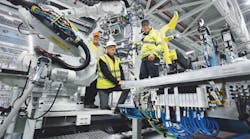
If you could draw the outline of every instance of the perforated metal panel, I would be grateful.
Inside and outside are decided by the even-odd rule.
[[[89,132],[76,134],[66,135],[54,137],[46,138],[42,138],[45,139],[112,139],[112,136],[102,131],[95,131],[93,132]]]

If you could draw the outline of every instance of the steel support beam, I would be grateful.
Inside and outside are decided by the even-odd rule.
[[[225,17],[221,17],[208,23],[207,24],[205,23],[207,26],[210,26],[217,23],[222,21],[225,20]],[[194,29],[184,34],[184,36],[188,36],[192,34],[198,30],[196,29]]]
[[[242,14],[247,14],[245,13],[250,12],[250,9],[249,8],[245,8],[241,10],[242,12]]]
[[[215,29],[210,31],[212,33],[219,33],[223,30],[221,29]]]
[[[225,18],[224,17],[220,17],[220,18],[213,20],[212,21],[207,23],[206,25],[209,26],[213,25],[220,22],[225,20]]]
[[[192,27],[193,27],[194,24],[197,23],[197,22],[209,8],[209,7],[206,9],[205,9],[193,20],[183,32],[182,34],[184,34]]]
[[[147,11],[146,10],[145,15],[149,15],[150,14],[155,10],[161,6],[166,2],[169,0],[162,0],[156,4],[151,8]]]
[[[149,11],[147,10],[149,9],[151,4],[151,0],[148,0],[146,6],[145,11]]]
[[[185,45],[187,44],[183,44],[191,49],[194,49],[199,51],[199,52],[203,50],[200,48],[200,45],[193,41],[191,41],[191,39],[187,37],[185,36],[187,35],[181,35],[180,38],[181,36],[180,41],[180,42],[182,45],[184,41],[185,43],[188,42],[190,44],[192,43],[192,45]],[[174,34],[181,34],[179,31],[175,30],[171,32]],[[160,13],[160,15],[166,18],[167,21],[167,17],[169,21],[169,17],[168,17],[162,13]]]
[[[205,3],[203,4],[198,7],[197,7],[194,9],[190,11],[186,14],[182,15],[179,19],[178,22],[181,22],[190,17],[194,15],[207,8],[211,6],[211,4],[212,6],[215,1],[211,1],[213,2]]]
[[[160,12],[170,11],[178,9],[183,9],[181,8],[189,7],[201,4],[208,2],[208,0],[202,0],[204,1],[199,1],[188,3],[183,4],[179,5],[174,5],[176,6],[169,7],[165,9],[158,10],[157,13]]]

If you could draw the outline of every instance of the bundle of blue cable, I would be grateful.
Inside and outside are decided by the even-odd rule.
[[[200,110],[191,110],[185,109],[183,113],[183,116],[181,122],[178,122],[176,123],[177,127],[173,126],[173,124],[170,120],[166,120],[165,116],[167,115],[165,113],[161,113],[161,118],[167,131],[180,139],[187,139],[200,134],[203,134],[215,137],[216,136],[219,134],[219,126],[217,122],[213,119],[212,118],[208,118],[204,116],[204,112]]]
[[[183,113],[183,116],[181,122],[182,127],[191,135],[194,136],[199,134],[199,129],[197,125],[195,124],[193,116],[188,109],[185,109]]]
[[[195,122],[199,129],[201,134],[204,134],[215,137],[219,134],[219,129],[220,131],[218,123],[213,119],[211,118],[204,117],[204,112],[199,110],[196,111],[193,111],[194,114],[196,114],[196,118],[193,119],[195,119],[194,123]]]
[[[180,124],[182,123],[176,123],[178,126],[178,128],[173,126],[172,122],[170,120],[166,120],[165,116],[167,115],[165,113],[161,113],[161,117],[162,121],[163,122],[165,127],[167,131],[180,139],[188,139],[192,137],[192,135],[186,131],[186,129]]]

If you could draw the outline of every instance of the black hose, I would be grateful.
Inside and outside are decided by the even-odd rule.
[[[79,46],[83,48],[84,52],[86,55],[86,59],[85,59],[83,64],[79,66],[74,66],[67,63],[61,59],[60,59],[58,55],[52,55],[52,61],[54,60],[56,62],[61,66],[64,68],[76,71],[79,71],[85,69],[89,64],[91,59],[90,54],[90,52],[86,44],[82,41],[79,41],[81,42],[77,44],[81,45]]]
[[[36,120],[43,117],[44,116],[50,111],[54,104],[61,89],[62,85],[61,83],[58,89],[54,99],[51,105],[48,110],[41,115],[35,118],[33,117],[28,117],[27,115],[27,118],[32,120]]]
[[[60,54],[54,54],[50,53],[47,51],[41,48],[37,47],[34,48],[35,51],[37,55],[41,55],[47,57],[51,59],[53,64],[57,64],[59,66],[63,68],[72,70],[77,71],[83,70],[85,68],[89,65],[91,57],[90,59],[90,52],[88,48],[84,43],[79,43],[80,47],[82,47],[86,55],[86,59],[82,65],[78,66],[73,66],[67,63],[61,59],[60,58]]]
[[[25,84],[20,95],[13,101],[12,106],[13,107],[16,101],[22,97],[27,85],[29,77],[26,77]]]
[[[28,9],[32,9],[30,8],[34,5],[38,5],[37,4],[29,1],[21,0],[6,0],[8,1],[14,5],[20,5],[25,8]]]
[[[25,83],[21,93],[17,98],[13,101],[12,106],[13,107],[15,103],[18,99],[22,97],[27,85],[29,78],[30,77],[26,77]],[[30,60],[27,72],[28,76],[30,71],[31,66],[31,62]]]
[[[247,106],[246,101],[246,97],[239,95],[240,96],[236,97],[236,104],[239,115],[239,120],[243,121],[247,124],[248,128],[250,126],[250,122],[248,121],[249,115],[246,111],[246,104]]]
[[[21,27],[23,24],[23,22],[19,24],[17,28],[19,33],[25,35],[35,35],[40,39],[46,39],[42,37],[41,38],[40,34],[36,33],[25,33],[21,31]]]
[[[123,0],[123,1],[125,4],[126,8],[129,8],[130,6],[128,1],[127,0]]]
[[[61,59],[60,59],[58,55],[52,54],[49,55],[50,58],[52,58],[52,60],[56,61],[59,65],[60,66],[64,68],[76,71],[79,71],[84,69],[89,65],[91,57],[90,59],[90,53],[88,48],[86,44],[85,44],[82,40],[78,42],[75,47],[80,47],[78,46],[82,47],[86,55],[86,60],[84,61],[82,65],[78,66],[74,66],[67,63]],[[32,9],[30,8],[35,5],[36,6],[38,5],[36,4],[35,3],[23,0],[6,0],[15,5],[20,5],[28,9]],[[32,14],[42,22],[44,22],[43,18],[42,18],[39,16],[33,13]],[[19,29],[22,24],[20,24],[18,28],[19,32],[21,30]],[[54,29],[52,25],[51,27],[48,26],[49,28]]]

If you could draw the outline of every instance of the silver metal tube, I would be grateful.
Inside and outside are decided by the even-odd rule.
[[[6,133],[4,137],[4,139],[12,139],[13,134],[15,127],[17,116],[15,116],[12,120],[8,127],[6,131]],[[11,104],[16,100],[14,99],[17,99],[20,92],[21,91],[16,88],[17,89],[13,90],[13,94]]]
[[[187,72],[177,74],[173,75],[169,75],[161,77],[158,77],[136,81],[125,81],[123,85],[122,86],[123,89],[138,88],[158,87],[162,85],[168,85],[179,84],[195,82],[204,81],[210,80],[223,79],[231,77],[244,76],[249,76],[250,74],[249,67],[250,69],[250,60],[246,60],[246,61],[220,66],[218,66]]]
[[[132,139],[142,139],[141,135],[142,137],[142,128],[141,130],[142,126],[142,121],[138,119],[133,118],[132,121]]]
[[[20,108],[27,98],[32,91],[35,85],[34,82],[38,81],[40,79],[40,75],[41,75],[46,65],[46,64],[47,63],[41,62],[39,68],[34,77],[33,81],[29,81],[28,87],[24,92],[21,98],[20,98],[15,102],[11,111],[8,115],[6,119],[5,119],[3,123],[0,127],[0,139],[4,135],[7,128],[10,124],[11,123],[13,118],[17,115]]]

